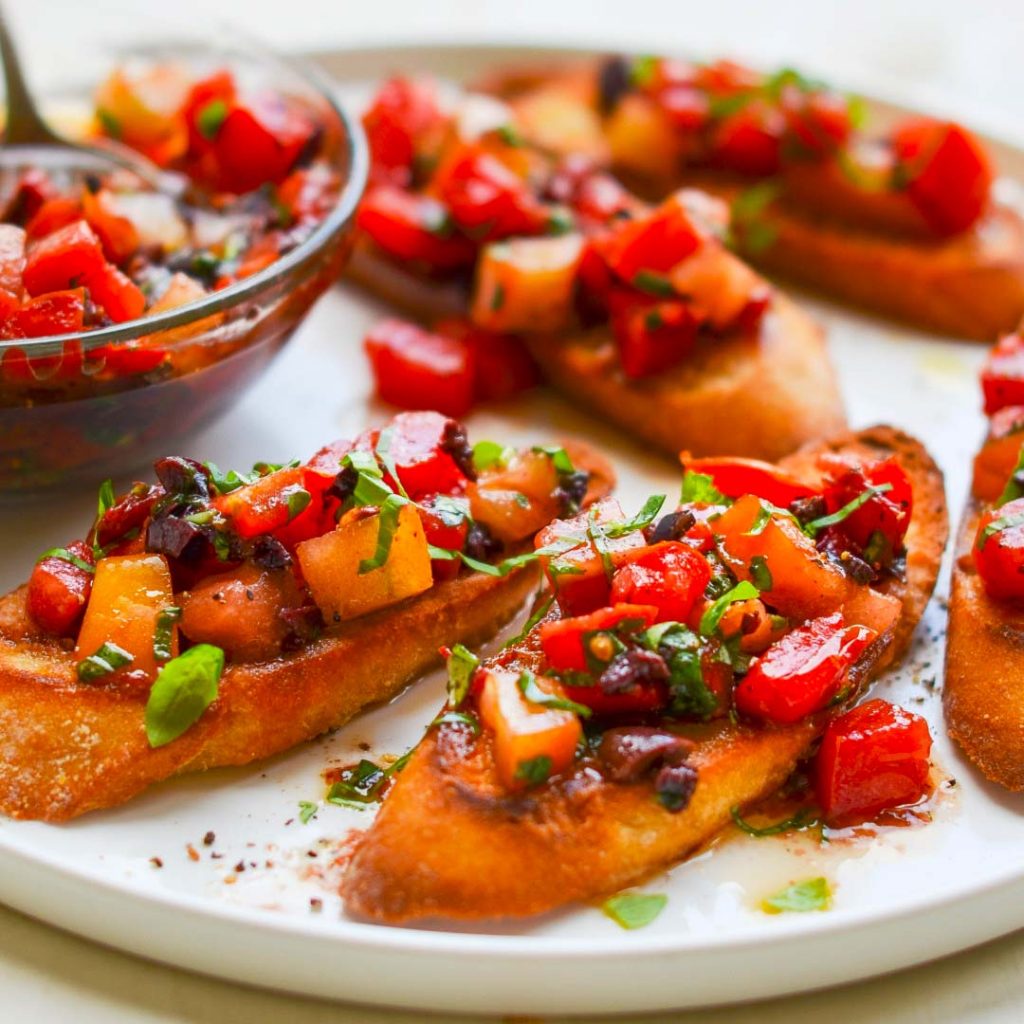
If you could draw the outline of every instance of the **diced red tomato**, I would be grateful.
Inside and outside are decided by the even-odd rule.
[[[441,202],[431,197],[414,194],[401,187],[384,184],[373,187],[366,193],[357,213],[357,225],[386,253],[401,260],[421,261],[434,268],[445,270],[469,265],[473,262],[477,249],[476,244],[456,231],[449,212]]]
[[[19,225],[25,225],[32,219],[45,202],[56,197],[57,192],[48,174],[40,169],[33,168],[22,172],[4,211],[4,217],[7,222]]]
[[[710,105],[709,98],[705,93],[689,84],[674,84],[661,90],[658,97],[661,107],[668,115],[677,130],[686,134],[697,134],[705,127],[708,121]]]
[[[319,532],[320,512],[303,486],[305,473],[301,467],[289,467],[271,473],[251,483],[213,499],[212,503],[229,521],[241,538],[250,539],[264,534],[275,533],[289,526],[293,527],[291,540],[307,539]],[[295,533],[301,534],[308,525],[308,536],[298,537]]]
[[[89,351],[90,359],[102,363],[104,372],[113,376],[125,376],[152,372],[164,363],[168,357],[168,351],[150,344],[143,340],[130,340],[126,342],[101,346]]]
[[[981,372],[981,381],[984,398],[984,411],[989,417],[1006,406],[1024,405],[1024,335],[1016,332],[1002,337],[989,352]]]
[[[93,573],[58,556],[49,556],[40,560],[34,568],[28,584],[27,605],[30,616],[45,631],[57,636],[69,635],[81,619],[92,588]],[[79,540],[67,545],[67,553],[91,566],[95,563],[91,546]]]
[[[468,479],[449,449],[447,443],[458,423],[436,412],[418,411],[399,414],[391,421],[389,455],[402,484],[413,501],[427,495],[446,494],[450,495],[463,489]]]
[[[604,173],[590,173],[580,182],[572,202],[573,207],[580,216],[604,224],[627,213],[632,213],[639,205],[637,200],[612,176]]]
[[[814,765],[817,798],[827,821],[845,823],[872,818],[881,812],[919,802],[929,792],[930,752],[932,741],[927,722],[921,717],[880,699],[872,699],[836,718],[827,727]]]
[[[698,248],[704,235],[689,216],[681,193],[670,197],[646,217],[624,222],[608,235],[598,241],[599,248],[609,268],[627,284],[636,284],[638,275],[644,273],[665,274]]]
[[[220,186],[236,193],[251,191],[268,182],[279,182],[284,179],[315,132],[315,125],[303,110],[283,97],[272,93],[261,93],[238,99],[225,118],[216,135],[213,147],[220,169]]]
[[[713,62],[696,66],[694,73],[696,84],[714,95],[725,96],[755,89],[761,84],[762,75],[732,60],[722,59]]]
[[[469,528],[469,502],[462,498],[455,499],[445,496],[445,500],[439,503],[440,494],[421,498],[417,508],[428,544],[449,550],[460,551],[464,550]],[[434,581],[450,580],[459,574],[461,562],[456,559],[432,559],[431,564]],[[452,505],[453,501],[459,505],[461,512],[456,512]]]
[[[371,155],[371,173],[373,181],[388,181],[401,186],[408,186],[412,181],[417,147],[423,137],[442,120],[443,115],[439,108],[433,83],[422,78],[414,80],[396,76],[385,82],[378,91],[372,105],[362,117]]]
[[[26,232],[29,240],[41,239],[81,219],[82,215],[81,201],[67,196],[58,196],[45,201],[26,225]]]
[[[544,230],[550,217],[548,211],[532,194],[524,181],[492,154],[478,147],[465,147],[439,168],[432,184],[457,224],[476,241],[492,241],[513,236],[538,234]]]
[[[106,262],[100,241],[86,221],[78,220],[55,231],[31,246],[28,251],[23,276],[24,286],[31,296],[36,296],[79,286],[92,276],[102,272]]]
[[[318,165],[310,167],[300,167],[295,170],[277,187],[277,199],[290,213],[293,220],[298,223],[306,221],[317,221],[325,217],[334,205],[334,177],[328,168]]]
[[[236,94],[236,87],[232,73],[227,70],[219,70],[193,84],[180,112],[187,128],[189,141],[189,150],[194,153],[206,151],[211,145],[211,127],[219,127],[211,115],[215,112],[223,112],[224,118],[234,102]],[[215,108],[210,105],[219,104]]]
[[[437,333],[463,342],[471,350],[475,371],[474,391],[477,399],[502,401],[537,385],[540,378],[537,366],[523,342],[517,336],[479,329],[465,319],[447,319],[434,326]]]
[[[659,610],[656,606],[620,603],[610,607],[602,608],[587,615],[542,623],[540,627],[541,645],[548,665],[556,671],[589,671],[590,663],[585,645],[593,633],[612,632],[627,626],[638,631],[648,627],[657,621]]]
[[[141,528],[156,503],[166,492],[158,485],[151,486],[138,485],[130,491],[120,496],[104,514],[97,524],[95,532],[95,541],[101,547],[105,548],[113,543],[122,539],[128,534]]]
[[[669,698],[668,686],[661,682],[639,682],[633,684],[629,689],[614,693],[605,693],[599,685],[581,686],[564,685],[563,688],[568,698],[589,708],[597,717],[615,717],[642,714],[658,711],[667,705]]]
[[[618,347],[622,369],[626,376],[635,379],[657,374],[678,364],[692,351],[696,343],[698,322],[690,305],[681,300],[658,300],[631,289],[616,288],[609,294],[611,325]]]
[[[981,516],[972,550],[975,565],[988,594],[997,600],[1014,600],[1024,597],[1024,498],[1018,498],[999,507],[990,508]]]
[[[870,487],[890,486],[886,493],[875,495],[844,519],[837,527],[863,549],[868,547],[876,531],[880,532],[891,551],[899,551],[912,514],[912,489],[908,477],[893,456],[864,467],[849,470],[843,473],[825,489],[824,496],[829,514],[834,513],[859,497]]]
[[[736,707],[742,713],[761,720],[779,723],[793,723],[823,709],[839,696],[846,685],[849,671],[878,634],[865,626],[846,626],[842,614],[838,613],[816,619],[796,628],[776,642],[755,662],[735,690]]]
[[[770,502],[777,507],[785,509],[797,500],[813,496],[815,491],[788,472],[772,464],[760,460],[735,457],[683,458],[684,471],[710,475],[716,488],[727,497],[738,498],[748,494],[753,494]]]
[[[901,126],[893,135],[893,149],[905,176],[907,194],[932,229],[938,234],[949,235],[965,231],[978,220],[987,207],[994,175],[991,161],[981,142],[969,131],[958,124],[927,119],[915,119]]]
[[[25,242],[26,234],[24,230],[12,224],[0,224],[0,292],[16,306],[22,291],[22,278],[25,262]],[[4,317],[14,310],[9,303],[5,303],[5,307],[0,310],[0,317]]]
[[[90,274],[85,281],[92,299],[102,307],[113,321],[120,322],[132,320],[141,317],[145,309],[146,301],[144,294],[133,282],[114,265],[107,263],[99,270]]]
[[[686,622],[696,602],[703,597],[704,591],[711,578],[711,572],[706,559],[688,544],[671,541],[654,545],[618,569],[612,579],[611,602],[655,606],[658,610],[658,621],[673,621]]]
[[[13,315],[4,330],[9,336],[31,338],[80,332],[84,328],[85,300],[83,289],[74,289],[44,294],[25,303]]]
[[[370,360],[377,392],[383,400],[401,408],[416,409],[429,406],[446,415],[461,417],[469,411],[474,401],[476,371],[472,351],[460,341],[428,331],[413,324],[389,318],[377,324],[364,338],[364,347]]]
[[[782,163],[782,141],[786,126],[785,118],[778,109],[754,100],[735,113],[723,119],[715,131],[712,142],[712,162],[721,167],[741,174],[762,177],[777,173]]]
[[[572,519],[552,522],[537,534],[534,545],[538,550],[556,548],[558,553],[541,556],[541,563],[556,593],[560,608],[568,615],[583,615],[608,604],[614,570],[647,544],[641,531],[630,532],[618,537],[605,537],[603,544],[609,567],[588,535],[602,524],[621,522],[625,516],[617,500],[606,497]]]

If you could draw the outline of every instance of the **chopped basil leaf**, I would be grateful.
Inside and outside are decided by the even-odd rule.
[[[113,139],[118,140],[122,137],[122,127],[119,119],[109,111],[103,108],[97,108],[96,112],[96,116],[104,133]]]
[[[700,621],[699,628],[700,633],[705,636],[712,635],[717,628],[723,614],[730,605],[739,601],[756,598],[760,595],[758,590],[750,581],[741,581],[720,597],[714,603],[703,615]]]
[[[447,662],[447,671],[448,679],[447,686],[448,700],[453,708],[459,707],[463,702],[468,694],[476,670],[480,663],[479,658],[464,646],[457,643],[452,647]]]
[[[496,442],[484,440],[476,443],[473,447],[472,452],[473,465],[477,472],[482,472],[494,466],[502,467],[506,466],[514,454],[514,450],[501,445]]]
[[[378,530],[376,548],[372,558],[361,560],[357,574],[364,575],[381,567],[386,563],[397,528],[402,507],[409,503],[407,499],[393,493],[390,493],[380,506],[378,517]]]
[[[299,459],[294,459],[286,463],[272,463],[261,461],[254,463],[253,470],[253,478],[265,477],[284,468],[297,468],[300,464]]]
[[[710,98],[708,109],[708,114],[713,119],[723,119],[739,112],[754,100],[756,93],[752,91]]]
[[[768,248],[776,241],[778,233],[776,226],[765,219],[765,212],[780,193],[781,187],[777,182],[768,180],[757,184],[743,191],[732,201],[730,221],[730,236],[733,242],[749,252],[754,254],[762,252]]]
[[[437,727],[442,725],[465,726],[470,729],[474,737],[479,735],[481,731],[481,723],[475,714],[461,711],[447,711],[433,720],[430,727]]]
[[[629,930],[634,930],[647,926],[655,920],[667,905],[668,897],[663,894],[653,894],[634,892],[622,892],[608,899],[602,906],[602,911],[622,928]]]
[[[195,116],[195,125],[204,138],[211,141],[215,138],[228,114],[227,105],[223,99],[217,98],[212,100],[202,107]]]
[[[299,801],[299,818],[302,824],[308,824],[316,815],[319,809],[319,804],[309,801]]]
[[[750,570],[752,581],[760,592],[770,591],[773,586],[773,578],[765,557],[761,555],[755,555],[752,559],[750,565]]]
[[[851,128],[855,131],[862,130],[866,125],[868,118],[868,107],[864,97],[857,95],[852,95],[847,98],[847,114]]]
[[[523,138],[515,126],[511,124],[506,124],[496,128],[496,133],[502,142],[513,147],[518,147],[523,145]]]
[[[113,642],[106,641],[94,653],[77,664],[77,674],[80,681],[87,682],[94,681],[132,663],[134,659],[133,655]]]
[[[345,454],[341,461],[342,467],[350,467],[358,473],[374,477],[382,477],[383,474],[376,455],[370,452],[362,450],[354,450]]]
[[[676,622],[665,622],[648,628],[642,635],[642,642],[650,649],[661,655],[670,671],[668,685],[670,697],[669,712],[674,715],[708,718],[717,710],[718,704],[714,694],[704,682],[702,663],[703,648],[700,638],[686,626]]]
[[[535,674],[529,671],[524,671],[520,676],[517,684],[520,691],[528,703],[543,707],[552,710],[561,710],[571,712],[583,718],[589,718],[592,713],[590,708],[566,698],[561,698],[546,692],[538,685]]]
[[[384,770],[368,759],[361,759],[353,770],[344,778],[332,784],[326,798],[328,802],[338,805],[363,809],[367,804],[375,802],[387,777]]]
[[[493,289],[489,308],[493,311],[498,311],[504,306],[505,298],[505,288],[501,283],[497,283]]]
[[[97,505],[97,526],[106,513],[115,503],[115,497],[112,480],[108,478],[101,485],[99,489]]]
[[[549,235],[560,236],[572,233],[576,227],[572,212],[563,207],[556,207],[550,211],[545,231]]]
[[[168,661],[172,656],[172,642],[174,625],[181,619],[182,609],[176,606],[166,606],[158,613],[156,618],[153,642],[154,657],[159,661]]]
[[[634,86],[644,86],[650,83],[656,74],[658,63],[658,57],[651,55],[644,55],[634,58],[630,65],[629,74],[630,84]]]
[[[538,605],[534,612],[529,616],[520,632],[511,638],[504,644],[503,648],[512,647],[526,638],[529,634],[549,612],[555,601],[555,594],[550,592],[546,599]],[[583,570],[575,570],[573,574],[579,574]]]
[[[733,806],[730,810],[731,817],[736,826],[748,835],[759,838],[769,837],[795,830],[802,830],[818,824],[819,819],[806,809],[802,809],[794,815],[784,820],[768,826],[756,827],[751,825],[743,819],[738,806]]]
[[[225,656],[223,650],[210,644],[199,644],[163,665],[151,689],[145,712],[145,725],[147,737],[151,747],[160,747],[176,739],[190,728],[217,697],[220,679],[223,673]]]
[[[601,531],[606,537],[614,539],[643,529],[652,523],[661,510],[666,499],[666,495],[652,495],[647,499],[639,512],[629,519],[621,522],[606,524],[602,524]]]
[[[686,504],[693,503],[715,505],[728,505],[732,502],[716,487],[712,475],[687,470],[683,477],[681,495],[681,503]]]
[[[995,504],[997,508],[1024,495],[1024,445],[1022,445],[1019,453],[1017,462],[1003,490]]]
[[[288,514],[288,522],[292,521],[303,511],[308,507],[311,501],[311,494],[306,490],[300,486],[295,486],[284,489],[284,493]]]
[[[855,498],[832,514],[808,522],[803,528],[805,533],[812,537],[823,528],[840,523],[876,496],[886,493],[892,489],[892,484],[886,483],[881,485],[869,487]]]
[[[763,91],[769,98],[778,99],[784,89],[788,86],[793,86],[805,93],[819,91],[825,88],[824,83],[807,77],[793,67],[783,67],[775,72],[766,79],[761,87]]]
[[[762,901],[761,908],[765,913],[774,914],[785,912],[800,912],[821,911],[829,909],[831,905],[831,891],[828,881],[823,877],[818,877],[790,885]]]
[[[529,552],[507,558],[496,564],[486,563],[471,557],[462,552],[428,544],[428,549],[431,559],[448,561],[458,558],[468,567],[474,570],[488,575],[502,578],[530,563],[536,561],[544,551]]]
[[[550,776],[553,764],[551,758],[546,755],[539,755],[533,758],[519,763],[514,774],[515,779],[525,782],[529,785],[537,785],[546,781]]]
[[[210,474],[213,483],[217,491],[221,494],[227,494],[243,486],[252,482],[251,478],[244,474],[240,474],[233,470],[223,473],[213,462],[207,462],[203,464]]]
[[[394,428],[390,426],[381,431],[376,447],[376,457],[395,483],[401,496],[408,498],[408,494],[399,476],[396,465],[391,455],[391,447],[393,442]]]
[[[51,557],[63,560],[90,574],[95,573],[95,566],[71,552],[67,548],[57,547],[45,551],[37,560],[37,564],[43,560]]]
[[[663,275],[649,270],[641,270],[633,278],[633,285],[640,290],[659,297],[669,298],[674,297],[676,293],[669,279]]]
[[[553,466],[557,473],[561,475],[575,473],[575,468],[569,456],[563,447],[555,446],[538,446],[532,448],[532,452],[547,455],[551,460]]]
[[[1004,530],[1024,525],[1024,512],[1010,516],[1002,517],[993,521],[986,526],[979,536],[976,546],[978,550],[982,550],[991,536]]]
[[[591,509],[588,519],[587,535],[592,542],[594,548],[600,557],[606,577],[611,580],[615,572],[615,567],[610,549],[607,542],[607,535],[603,532],[602,525],[597,520],[597,509]]]
[[[743,534],[745,536],[756,536],[761,534],[771,520],[773,508],[768,502],[760,501],[758,512],[750,529]]]

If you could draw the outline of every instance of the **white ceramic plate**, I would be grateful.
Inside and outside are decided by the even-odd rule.
[[[334,891],[338,870],[332,862],[347,831],[368,825],[370,814],[325,805],[308,825],[297,820],[298,802],[323,797],[322,769],[358,757],[401,753],[415,740],[442,700],[443,682],[436,675],[330,737],[248,769],[220,770],[162,785],[127,806],[60,827],[0,820],[0,899],[39,918],[129,951],[223,977],[314,995],[431,1010],[503,1013],[570,1013],[632,1011],[736,1001],[843,982],[944,955],[1024,925],[1024,831],[1019,804],[979,781],[945,739],[935,681],[941,677],[943,610],[934,602],[908,667],[877,685],[877,691],[929,716],[936,739],[936,762],[957,783],[939,791],[930,826],[882,831],[874,841],[819,845],[808,838],[756,840],[737,835],[644,887],[671,897],[661,918],[643,931],[624,932],[595,908],[580,908],[521,926],[452,931],[385,928],[346,920]],[[380,310],[364,298],[339,288],[326,297],[268,377],[221,424],[195,439],[189,450],[227,466],[308,455],[329,438],[351,435],[388,414],[373,403],[358,341]],[[924,437],[946,470],[954,512],[965,493],[966,468],[982,429],[975,378],[983,347],[931,339],[813,301],[812,308],[827,325],[853,425],[892,421]],[[578,433],[602,444],[619,466],[623,504],[633,510],[649,492],[676,490],[678,472],[547,394],[537,394],[516,405],[479,413],[469,421],[473,436],[535,442]],[[94,495],[79,493],[51,505],[0,512],[0,589],[24,579],[38,552],[78,534],[93,508]],[[323,58],[330,71],[351,81],[396,69],[472,77],[491,59],[522,59],[523,51],[461,48],[359,51]],[[828,876],[836,893],[832,911],[768,917],[757,909],[760,899],[789,882],[817,875]],[[1005,148],[1003,165],[1024,178],[1024,156]]]

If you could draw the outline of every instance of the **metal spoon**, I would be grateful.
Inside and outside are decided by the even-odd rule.
[[[186,183],[183,176],[163,171],[136,151],[113,140],[103,140],[102,145],[88,145],[70,141],[55,133],[40,116],[24,78],[16,48],[8,26],[8,19],[0,2],[0,56],[3,66],[7,110],[3,142],[0,146],[0,171],[21,170],[32,167],[78,174],[103,174],[119,169],[131,171],[154,189],[176,195],[182,192]]]

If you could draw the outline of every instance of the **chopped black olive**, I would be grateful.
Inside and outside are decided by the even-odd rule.
[[[343,505],[353,495],[358,481],[358,472],[351,466],[345,466],[337,475],[325,493],[325,497],[337,498]]]
[[[698,778],[697,770],[692,766],[687,764],[664,765],[659,771],[655,781],[655,789],[659,802],[670,812],[677,813],[685,809],[689,804],[697,784]]]
[[[634,782],[648,775],[654,768],[668,764],[679,764],[686,760],[693,747],[692,742],[667,730],[649,726],[622,726],[605,730],[597,749],[598,756],[605,767],[607,776],[616,782]]]
[[[152,519],[148,525],[146,533],[146,551],[153,553],[162,554],[180,561],[185,564],[195,564],[208,551],[208,540],[204,531],[201,527],[184,519],[169,515]]]
[[[804,498],[795,499],[790,505],[788,509],[802,525],[825,516],[828,511],[825,500],[820,494]]]
[[[672,512],[661,517],[650,531],[648,539],[651,544],[667,541],[681,539],[694,526],[696,519],[692,511],[686,509]]]
[[[586,495],[589,484],[590,474],[584,471],[576,471],[560,476],[559,485],[554,493],[556,498],[559,502],[562,515],[572,515],[578,512]]]
[[[210,480],[208,470],[199,461],[179,456],[169,456],[157,460],[154,464],[155,473],[168,494],[186,498],[208,499],[210,495]]]
[[[254,563],[264,570],[273,571],[285,568],[291,564],[292,560],[291,556],[283,544],[275,538],[268,535],[260,537],[254,542],[252,556]]]
[[[476,480],[476,472],[473,460],[473,449],[469,443],[467,434],[464,426],[456,420],[450,419],[445,422],[440,448],[449,455],[468,479]]]
[[[612,56],[604,61],[600,67],[598,79],[600,109],[603,114],[608,114],[613,110],[620,100],[630,89],[631,84],[630,63],[624,56]]]
[[[627,692],[638,684],[652,682],[667,682],[671,674],[665,660],[656,652],[639,649],[631,649],[620,653],[602,673],[598,680],[599,685],[604,693],[611,694]]]
[[[495,539],[485,525],[477,522],[472,522],[468,529],[464,551],[467,556],[482,561],[486,561],[497,555],[501,550],[501,543]]]

